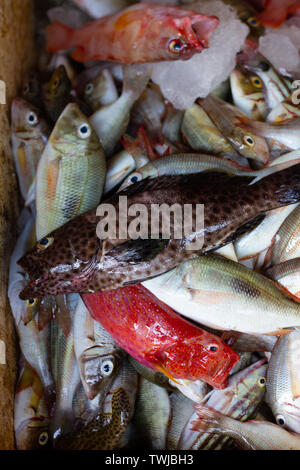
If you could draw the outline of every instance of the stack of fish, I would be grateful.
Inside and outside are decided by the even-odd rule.
[[[193,11],[193,5],[164,5],[150,2],[75,0],[51,9],[47,15],[55,21],[46,29],[46,54],[42,49],[38,67],[12,105],[12,137],[15,166],[24,206],[18,225],[20,235],[10,264],[9,297],[20,342],[20,374],[15,397],[15,439],[18,449],[111,449],[134,448],[179,450],[186,449],[300,449],[300,357],[300,122],[300,109],[293,99],[293,77],[284,75],[257,52],[257,37],[264,33],[254,9],[245,2],[226,0],[249,27],[249,36],[233,71],[219,88],[184,111],[175,109],[151,80],[151,62],[184,59],[209,48],[209,41],[218,25],[218,18]],[[138,204],[148,209],[157,204],[204,205],[202,229],[195,226],[194,213],[191,231],[175,238],[175,224],[173,220],[168,238],[160,221],[157,235],[130,237],[129,231],[98,238],[98,225],[104,222],[108,204],[117,216],[122,215],[121,199],[126,196],[128,211]],[[69,23],[84,21],[87,16],[91,21],[73,31]]]

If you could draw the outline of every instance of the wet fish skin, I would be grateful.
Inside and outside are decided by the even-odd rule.
[[[171,415],[171,407],[168,393],[165,389],[154,384],[141,377],[139,383],[139,389],[136,406],[135,416],[134,420],[140,432],[144,438],[146,447],[151,449],[160,450],[165,450],[166,447],[167,431]]]
[[[74,339],[74,348],[80,371],[81,379],[87,396],[91,401],[104,389],[109,388],[116,375],[123,357],[123,352],[116,344],[112,337],[102,328],[100,324],[91,318],[89,313],[80,297],[74,315],[73,323]]]
[[[267,116],[268,110],[262,89],[262,83],[259,77],[254,75],[250,76],[242,73],[237,67],[231,74],[230,78],[231,90],[234,104],[251,119],[264,121]]]
[[[291,433],[276,425],[269,422],[251,420],[244,423],[228,417],[210,408],[197,405],[196,412],[197,410],[198,419],[194,421],[194,429],[198,430],[202,429],[210,433],[215,433],[231,437],[235,440],[242,449],[247,450],[300,450],[300,438],[298,434]]]
[[[131,63],[154,62],[160,60],[188,59],[196,52],[200,52],[205,48],[209,47],[209,39],[211,34],[219,24],[219,20],[213,16],[202,15],[190,10],[143,2],[134,5],[118,13],[88,23],[78,30],[73,30],[58,22],[55,22],[47,28],[47,52],[55,52],[72,48],[76,48],[72,55],[73,59],[82,62],[93,60],[106,60],[124,63]],[[126,44],[126,47],[120,47],[120,44]]]
[[[243,49],[243,53],[237,56],[237,60],[241,68],[256,75],[262,81],[263,85],[262,89],[264,93],[267,106],[269,110],[272,110],[279,104],[290,98],[292,91],[292,89],[290,81],[281,75],[272,65],[267,59],[250,46],[247,46]]]
[[[21,98],[14,98],[12,105],[11,117],[12,137],[12,147],[15,167],[17,172],[20,190],[23,198],[26,200],[29,189],[34,180],[39,162],[47,141],[50,131],[48,125],[42,116],[40,110],[33,105]]]
[[[50,336],[50,327],[49,323],[54,312],[52,304],[47,297],[41,301],[33,300],[33,304],[23,301],[19,297],[19,293],[27,282],[24,271],[17,266],[16,262],[20,255],[35,243],[34,228],[34,221],[32,216],[24,209],[23,214],[27,219],[26,223],[18,240],[11,258],[9,273],[9,282],[8,295],[13,316],[18,334],[21,350],[25,359],[30,367],[34,369],[42,382],[44,389],[44,397],[49,415],[52,413],[55,399],[55,387],[49,363],[50,356],[48,348],[48,343]]]
[[[99,72],[97,77],[92,81],[86,84],[84,94],[84,99],[94,112],[102,106],[108,105],[112,103],[118,99],[118,92],[112,75],[109,69],[104,69]]]
[[[255,219],[270,210],[298,202],[300,198],[300,185],[299,180],[300,164],[271,175],[250,186],[248,177],[234,177],[214,172],[180,176],[162,176],[149,181],[145,180],[135,184],[119,194],[128,196],[128,207],[135,203],[143,203],[149,212],[151,204],[164,202],[171,206],[175,203],[184,204],[202,203],[205,207],[204,220],[204,244],[202,249],[187,250],[183,240],[131,240],[124,243],[124,240],[112,240],[111,249],[107,240],[102,244],[96,235],[96,228],[99,221],[95,211],[88,212],[68,223],[49,235],[50,244],[47,249],[41,251],[37,246],[19,261],[19,265],[29,274],[30,284],[21,292],[21,299],[26,299],[66,293],[109,290],[123,286],[127,283],[137,282],[168,271],[183,261],[194,258],[200,254],[216,249],[233,241],[242,234],[242,225],[249,230]],[[118,207],[119,198],[116,196],[107,201]]]
[[[264,274],[271,279],[277,282],[285,288],[292,294],[300,299],[300,257],[291,259],[267,269]]]
[[[254,132],[252,128],[248,127],[246,132],[241,124],[244,121],[250,121],[248,117],[242,113],[239,109],[216,97],[211,95],[210,95],[204,99],[198,99],[196,103],[200,104],[218,129],[229,142],[236,151],[245,158],[257,161],[266,165],[270,159],[269,150],[266,140],[259,134]]]
[[[286,290],[281,289],[267,278],[239,264],[218,255],[208,254],[197,259],[183,263],[173,270],[159,277],[154,278],[143,283],[152,293],[179,313],[192,320],[207,326],[221,330],[234,331],[251,334],[257,334],[278,335],[288,333],[290,329],[300,324],[300,304],[295,302]]]
[[[49,82],[44,86],[42,94],[43,100],[44,108],[50,120],[55,123],[65,108],[71,100],[71,94],[72,85],[65,68],[63,65],[60,65],[54,72]]]
[[[77,423],[76,428],[62,436],[57,442],[56,449],[72,450],[112,450],[117,449],[133,417],[138,383],[138,375],[125,358],[121,367],[121,369],[110,390],[105,397],[103,405],[94,410],[90,416],[85,417]]]
[[[192,149],[198,152],[223,156],[231,159],[237,162],[239,157],[237,152],[233,148],[229,141],[225,138],[206,112],[199,104],[195,103],[187,109],[184,113],[181,125],[181,132],[184,138]]]
[[[128,66],[123,67],[124,73],[123,88],[121,96],[112,103],[101,107],[90,117],[90,121],[102,144],[107,159],[112,155],[117,144],[125,132],[130,120],[130,113],[131,109],[144,90],[150,78],[151,72],[151,68],[146,65]]]
[[[40,160],[37,173],[36,197],[37,207],[36,231],[38,240],[45,236],[49,231],[54,230],[81,213],[96,207],[100,200],[104,186],[106,167],[106,162],[103,150],[96,134],[85,115],[81,112],[77,104],[71,102],[65,109],[56,124],[52,132],[47,145]]]
[[[300,333],[299,328],[287,335],[279,338],[272,352],[268,367],[267,380],[267,390],[266,401],[270,406],[276,420],[277,424],[288,430],[298,433],[300,432],[300,411],[299,388],[299,378],[300,370],[299,355]]]
[[[300,222],[299,224],[300,216],[300,204],[294,210],[285,220],[282,224],[276,235],[274,244],[271,249],[270,257],[271,261],[271,265],[276,265],[286,261],[300,257]]]
[[[93,318],[101,323],[104,328],[111,334],[117,343],[139,362],[146,366],[160,371],[176,382],[176,378],[191,381],[202,380],[217,388],[224,388],[228,374],[239,360],[239,356],[230,349],[220,338],[197,327],[179,317],[176,313],[156,299],[148,290],[139,285],[124,288],[115,291],[84,295],[83,299]]]
[[[255,417],[264,397],[266,390],[266,377],[267,367],[266,360],[263,359],[232,375],[229,379],[228,387],[223,390],[213,390],[202,403],[206,406],[242,422]],[[193,421],[198,418],[195,409],[184,425],[177,449],[184,450],[206,450],[221,449],[228,444],[228,438],[206,433],[205,430],[198,432],[193,429]]]
[[[47,409],[45,397],[43,391],[43,386],[37,374],[27,363],[22,360],[23,364],[21,368],[16,390],[14,404],[14,421],[16,444],[17,450],[38,450],[49,449],[51,443],[49,429],[49,417]]]

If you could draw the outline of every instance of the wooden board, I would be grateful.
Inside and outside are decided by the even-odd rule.
[[[0,0],[0,79],[6,84],[6,104],[0,104],[0,450],[14,449],[13,414],[13,403],[16,372],[17,349],[14,328],[7,295],[7,287],[9,258],[15,242],[16,232],[16,225],[18,214],[18,190],[14,172],[10,144],[9,118],[11,101],[17,94],[25,79],[29,69],[32,65],[34,48],[33,35],[33,0]],[[5,345],[6,359],[6,364],[1,364],[3,360],[3,344]]]

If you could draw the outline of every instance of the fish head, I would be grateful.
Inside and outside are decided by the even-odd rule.
[[[87,155],[87,156],[97,151],[102,151],[102,148],[96,133],[89,122],[88,118],[83,114],[76,103],[68,104],[59,118],[55,126],[49,139],[49,143],[60,155],[68,157],[69,160],[71,156],[81,158]]]
[[[253,74],[246,74],[242,73],[239,69],[235,69],[232,73],[230,79],[231,77],[231,85],[234,91],[240,96],[252,96],[256,98],[256,100],[260,100],[264,99],[263,88],[263,83],[261,79],[257,75]]]
[[[100,243],[96,233],[96,225],[88,220],[85,216],[79,216],[37,242],[37,243],[18,263],[28,275],[30,280],[29,284],[21,291],[20,296],[22,300],[34,299],[53,295],[58,295],[66,293],[84,292],[98,265],[97,261]]]
[[[28,140],[40,136],[41,133],[48,134],[48,127],[39,110],[39,109],[32,104],[22,98],[18,97],[13,100],[12,104],[11,117],[11,121],[12,131],[14,135],[23,140]]]
[[[79,359],[79,364],[81,372],[81,376],[83,377],[83,385],[86,393],[89,400],[92,400],[113,380],[120,365],[121,357],[119,350],[108,354],[99,353],[98,350],[102,351],[103,349],[96,346],[84,352]]]
[[[262,137],[256,135],[252,132],[237,125],[232,132],[231,139],[234,144],[238,149],[239,153],[246,158],[260,162],[265,166],[269,161],[270,156],[269,149],[266,139]],[[244,126],[247,127],[247,124]]]
[[[49,422],[48,418],[44,417],[34,417],[36,418],[31,418],[24,421],[19,425],[15,432],[16,440],[16,445],[18,450],[45,450],[49,449],[51,444],[49,430]]]
[[[180,8],[168,7],[164,6],[153,10],[154,17],[144,28],[143,32],[145,51],[148,56],[153,56],[153,60],[183,60],[188,59],[195,53],[200,52],[204,49],[209,47],[210,36],[219,24],[218,18],[214,16],[203,15],[191,10],[185,10]],[[158,53],[160,57],[157,57]]]
[[[285,399],[280,402],[276,402],[275,406],[272,408],[276,422],[280,426],[285,429],[289,430],[296,433],[300,433],[300,402],[299,398],[293,399],[291,396],[290,398],[286,397]]]
[[[165,373],[168,377],[172,379],[176,382],[176,378],[178,378],[192,381],[201,380],[205,381],[215,388],[224,388],[227,382],[227,378],[231,370],[239,360],[239,355],[235,352],[225,343],[219,338],[213,335],[204,335],[202,336],[177,342],[156,354],[156,358],[159,362],[158,369]]]
[[[45,98],[50,101],[69,94],[72,86],[65,67],[64,65],[60,65],[60,66],[56,68],[51,77],[49,82],[46,84],[45,91]]]
[[[23,88],[22,93],[22,97],[27,101],[35,105],[40,107],[41,105],[41,101],[40,97],[41,89],[40,83],[37,77],[33,74],[31,74],[28,79]]]
[[[261,402],[266,392],[266,376],[267,368],[266,359],[263,359],[238,372],[229,378],[229,383],[228,388],[232,391],[237,401],[245,401],[246,399],[249,406],[258,406]]]
[[[184,17],[174,18],[171,23],[176,31],[173,36],[171,32],[169,38],[164,38],[167,55],[166,59],[170,60],[174,60],[178,59],[185,60],[189,59],[193,54],[209,47],[209,41],[212,34],[219,24],[218,18],[214,16],[208,16],[195,13],[196,14],[191,14]]]

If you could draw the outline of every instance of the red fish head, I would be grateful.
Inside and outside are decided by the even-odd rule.
[[[97,258],[99,251],[100,242],[96,234],[95,226],[84,217],[80,216],[42,239],[36,244],[34,248],[25,255],[18,263],[29,276],[29,283],[20,294],[20,298],[24,300],[40,298],[51,295],[58,295],[66,293],[74,293],[87,291],[87,286],[97,267]]]
[[[209,47],[209,43],[211,35],[218,25],[219,23],[218,17],[201,15],[195,13],[185,17],[172,19],[170,22],[173,27],[174,25],[174,36],[170,32],[170,37],[161,39],[163,43],[164,41],[167,52],[166,60],[174,60],[178,59],[183,60],[189,59],[195,52],[200,52],[204,49]]]
[[[240,359],[238,354],[219,338],[213,335],[208,335],[207,339],[202,336],[176,343],[163,350],[156,353],[155,356],[156,367],[168,376],[173,379],[179,378],[192,381],[199,380],[203,380],[215,388],[224,388],[227,384],[227,378],[232,369]]]

